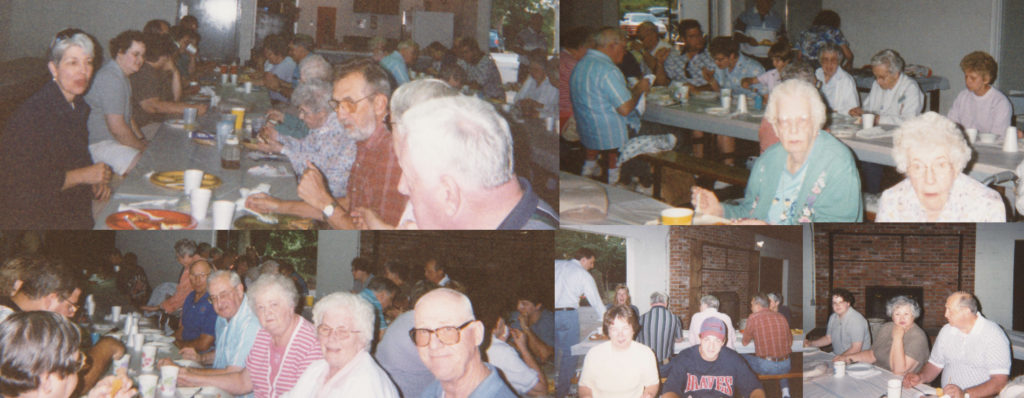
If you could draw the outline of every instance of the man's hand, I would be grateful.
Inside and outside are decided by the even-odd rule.
[[[958,385],[953,384],[949,384],[943,387],[943,393],[948,396],[952,398],[963,398],[965,393]]]
[[[395,229],[395,227],[384,222],[374,210],[363,207],[356,207],[351,214],[353,221],[358,228],[364,230],[386,230]]]
[[[269,120],[273,120],[279,122],[283,122],[284,118],[284,113],[281,111],[276,109],[272,109],[267,112],[266,117]]]
[[[509,335],[513,340],[516,346],[521,352],[528,351],[527,336],[521,331],[517,329],[509,328]]]
[[[709,82],[714,79],[714,70],[710,68],[703,68],[701,71],[704,80]]]
[[[179,349],[179,353],[182,357],[184,359],[198,362],[200,359],[198,354],[193,347],[187,347],[180,350]]]
[[[661,48],[661,49],[656,50],[654,55],[656,59],[659,64],[663,64],[671,53],[671,50],[668,48]]]
[[[111,192],[110,186],[106,183],[100,183],[91,185],[94,198],[95,200],[102,201],[109,199]]]
[[[264,193],[258,193],[249,196],[246,200],[245,207],[262,214],[275,213],[280,206],[282,201]]]
[[[909,373],[904,376],[903,383],[903,388],[912,388],[921,383],[921,378],[920,374],[916,373]]]
[[[317,209],[322,209],[335,201],[329,191],[320,170],[311,162],[307,162],[307,166],[300,179],[297,190],[299,196],[303,201]]]
[[[852,108],[849,112],[849,115],[855,117],[859,117],[863,115],[864,113],[863,109],[859,107],[854,107],[856,108]]]
[[[110,182],[112,175],[111,169],[107,164],[100,162],[80,169],[82,172],[82,182],[88,184],[106,184]]]
[[[259,132],[259,137],[271,143],[276,143],[280,146],[279,133],[274,125],[270,124],[266,124],[263,129]]]

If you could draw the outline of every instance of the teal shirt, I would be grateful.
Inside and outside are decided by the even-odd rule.
[[[364,288],[359,294],[359,296],[366,300],[374,307],[376,320],[375,321],[376,330],[383,330],[387,328],[387,323],[384,316],[382,304],[377,299],[373,292],[373,291]]]
[[[855,161],[849,148],[826,131],[820,131],[805,165],[805,175],[799,191],[794,199],[793,210],[796,217],[789,217],[782,223],[791,224],[810,222],[860,222],[864,219],[859,176]],[[775,197],[788,155],[779,142],[765,151],[755,163],[746,188],[745,196],[738,205],[724,205],[725,217],[732,219],[739,218],[753,218],[768,221],[772,201]]]
[[[309,133],[309,128],[302,120],[297,117],[287,113],[284,113],[284,118],[282,122],[275,127],[278,133],[299,139],[305,138]]]

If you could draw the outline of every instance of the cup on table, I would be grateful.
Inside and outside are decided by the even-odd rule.
[[[190,131],[195,129],[196,120],[197,116],[197,108],[188,107],[183,110],[183,116],[184,126],[185,130]]]
[[[244,83],[244,87],[245,93],[251,93],[252,91],[252,82],[250,81],[248,81]]]
[[[887,398],[901,398],[902,390],[902,380],[895,378],[887,381]]]
[[[685,104],[688,100],[689,92],[689,86],[684,84],[676,90],[675,95],[677,100]]]
[[[184,190],[185,194],[191,194],[195,189],[199,189],[201,186],[204,174],[204,170],[194,169],[189,169],[184,171]]]
[[[137,351],[141,350],[144,346],[145,342],[145,336],[141,334],[134,334],[129,337],[135,350]]]
[[[235,201],[219,200],[213,203],[213,209],[212,207],[214,229],[221,230],[227,230],[231,229],[231,221],[232,223],[235,207]]]
[[[876,115],[868,113],[864,113],[863,115],[862,113],[862,128],[864,129],[868,129],[874,127],[875,119]]]
[[[746,94],[740,94],[738,98],[738,112],[743,113],[747,113],[748,111],[747,99]]]
[[[661,214],[661,221],[662,225],[691,225],[694,213],[692,209],[684,208],[670,208],[662,210]]]
[[[965,131],[966,134],[970,144],[974,144],[977,141],[978,137],[978,130],[975,128],[967,128]]]
[[[996,137],[996,135],[992,133],[980,133],[978,137],[978,140],[982,143],[988,144],[992,144],[995,143]]]
[[[723,95],[721,97],[721,107],[725,109],[727,112],[730,108],[731,102],[731,96],[725,95],[724,94],[724,90],[726,90],[727,89],[723,89]]]
[[[313,295],[307,295],[305,298],[306,305],[309,307],[311,307],[314,305],[314,301],[315,299]]]
[[[226,73],[221,73],[221,84],[223,85],[227,85],[229,81],[229,75]]]
[[[844,361],[836,361],[838,362],[833,362],[834,366],[834,369],[835,377],[844,377],[846,374],[846,362]]]
[[[179,369],[177,366],[161,366],[160,369],[161,376],[160,385],[160,394],[166,396],[172,396],[176,391],[176,386]]]
[[[138,376],[139,387],[139,391],[140,395],[144,398],[154,398],[156,395],[159,376],[154,374],[145,374]]]
[[[235,131],[238,131],[242,129],[244,121],[245,111],[246,111],[244,107],[233,107],[231,110],[231,114],[236,116],[234,127]]]
[[[147,371],[153,370],[156,361],[157,345],[147,344],[142,347],[142,355],[141,360],[142,370]]]
[[[237,73],[234,73],[230,74],[230,81],[232,85],[237,85],[238,80],[238,76]]]
[[[121,311],[121,307],[119,306],[112,306],[111,309],[111,321],[114,323],[118,322],[120,318]]]
[[[206,218],[206,214],[209,207],[210,200],[212,196],[212,191],[208,189],[199,188],[192,191],[190,195],[191,214],[193,218],[195,218],[197,222],[204,220]]]

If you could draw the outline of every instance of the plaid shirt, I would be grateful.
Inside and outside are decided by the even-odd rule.
[[[793,338],[786,318],[778,313],[765,309],[751,315],[748,319],[744,333],[744,344],[748,343],[751,338],[755,341],[755,355],[761,358],[781,359],[789,357]]]
[[[497,99],[504,100],[505,96],[499,71],[494,60],[490,55],[485,54],[474,64],[470,64],[460,59],[458,62],[466,71],[469,80],[478,84],[482,87],[482,94],[487,97]]]
[[[357,152],[355,162],[352,166],[348,184],[348,196],[351,209],[358,207],[364,207],[374,210],[388,224],[397,225],[406,203],[406,197],[398,191],[398,184],[402,173],[393,149],[391,132],[382,123],[373,134],[365,140],[357,143]]]
[[[715,64],[707,49],[705,49],[688,60],[686,54],[674,54],[669,56],[665,61],[664,68],[667,75],[673,82],[681,81],[699,87],[707,84],[702,73],[702,69],[709,69],[713,71],[717,69]]]

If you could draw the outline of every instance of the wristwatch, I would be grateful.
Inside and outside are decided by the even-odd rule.
[[[323,216],[324,214],[324,219],[328,219],[329,218],[333,215],[335,210],[335,206],[334,202],[332,202],[324,207],[322,210]]]

